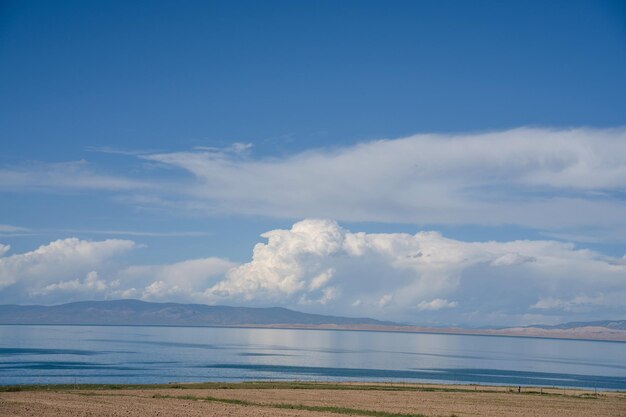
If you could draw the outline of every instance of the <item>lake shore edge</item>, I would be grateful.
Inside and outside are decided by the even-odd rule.
[[[209,389],[221,390],[254,389],[264,390],[268,389],[295,389],[308,390],[312,389],[327,390],[415,391],[434,392],[503,392],[533,395],[589,396],[613,393],[626,395],[626,390],[598,389],[571,387],[523,385],[496,385],[469,383],[449,383],[410,382],[394,381],[387,382],[375,381],[305,381],[299,380],[283,381],[249,380],[251,381],[227,382],[212,381],[208,382],[179,382],[144,384],[120,384],[116,383],[92,384],[79,383],[75,384],[30,384],[0,385],[0,392],[43,391],[96,391],[103,390],[107,391],[116,390],[163,390],[175,389],[186,390]]]

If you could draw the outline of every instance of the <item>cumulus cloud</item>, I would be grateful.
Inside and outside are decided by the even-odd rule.
[[[392,301],[393,297],[391,294],[385,294],[379,299],[377,305],[382,308],[384,308]]]
[[[236,265],[228,260],[213,257],[201,259],[193,259],[171,264],[155,265],[127,265],[121,256],[141,246],[130,240],[111,239],[100,241],[87,241],[74,238],[69,238],[55,241],[26,253],[4,256],[11,248],[7,245],[0,245],[0,302],[21,303],[40,302],[46,304],[83,299],[139,298],[156,301],[189,301],[206,302],[204,291],[222,277],[227,271]]]
[[[236,265],[232,262],[220,258],[210,257],[206,258],[187,260],[171,264],[157,265],[132,265],[119,270],[115,276],[124,283],[124,288],[113,292],[112,295],[124,298],[132,297],[152,301],[160,301],[207,302],[204,292],[206,288],[213,284],[229,270]]]
[[[626,258],[609,257],[587,249],[578,249],[573,244],[547,240],[532,240],[469,242],[447,238],[438,232],[426,231],[414,234],[398,233],[367,233],[348,230],[332,220],[308,219],[294,223],[290,229],[268,231],[261,236],[266,240],[255,245],[250,261],[239,264],[220,258],[210,257],[158,265],[136,265],[125,263],[123,255],[140,245],[128,240],[85,241],[74,238],[55,241],[29,252],[10,255],[8,246],[0,245],[0,301],[15,303],[54,303],[82,299],[138,298],[149,300],[268,306],[279,305],[319,313],[367,316],[413,323],[493,325],[527,324],[579,319],[602,318],[623,314],[626,303]]]
[[[343,244],[344,232],[336,223],[329,221],[308,220],[296,223],[291,230],[277,230],[265,233],[261,236],[268,239],[268,244],[259,243],[254,248],[252,261],[231,270],[227,273],[227,278],[209,289],[207,293],[222,297],[241,296],[245,299],[261,298],[279,295],[291,295],[308,287],[314,290],[318,290],[331,279],[334,272],[332,268],[321,267],[325,260],[340,252]],[[311,262],[302,262],[307,259]]]
[[[77,275],[84,276],[95,267],[103,266],[112,257],[131,250],[137,246],[133,241],[112,239],[96,242],[87,241],[74,238],[57,240],[26,253],[0,257],[0,289],[18,283],[25,288],[33,284],[40,284],[47,281],[57,282]]]
[[[589,250],[577,249],[571,244],[554,241],[466,242],[446,238],[436,232],[421,232],[414,235],[400,233],[386,234],[370,234],[350,231],[329,220],[308,219],[297,223],[289,230],[275,230],[262,235],[268,242],[256,244],[251,261],[228,270],[222,280],[206,290],[207,299],[235,302],[276,302],[290,304],[332,304],[335,312],[366,314],[416,321],[419,313],[430,313],[463,307],[477,314],[476,320],[485,320],[480,315],[493,314],[489,309],[500,309],[504,318],[508,314],[523,316],[541,293],[564,294],[612,289],[617,294],[626,295],[626,267],[619,258],[611,258]],[[626,306],[625,301],[612,305]],[[542,308],[540,303],[531,309]],[[449,296],[461,301],[450,301]]]
[[[144,159],[185,170],[194,177],[179,188],[187,199],[170,203],[207,212],[224,212],[297,218],[308,217],[324,217],[348,221],[407,222],[425,224],[459,223],[472,224],[513,224],[550,229],[572,229],[589,226],[610,228],[626,224],[624,202],[620,193],[626,185],[626,129],[570,129],[564,130],[521,128],[506,131],[476,134],[438,135],[423,134],[392,140],[378,140],[330,150],[312,150],[282,158],[262,159],[243,158],[224,152],[197,151],[141,155]],[[165,205],[168,200],[165,196],[161,201]]]
[[[454,301],[449,301],[445,299],[438,298],[428,301],[423,301],[419,303],[417,307],[419,311],[435,311],[447,308],[453,308],[458,306],[458,302]]]
[[[554,297],[548,297],[542,298],[530,307],[534,309],[553,310],[576,311],[588,311],[590,307],[611,304],[610,296],[601,295],[593,296],[581,295],[568,299],[562,299]]]
[[[95,292],[102,292],[112,288],[116,288],[120,284],[119,280],[109,282],[99,278],[97,271],[90,271],[83,281],[77,279],[50,284],[42,288],[35,288],[30,291],[30,294],[34,296],[44,296],[54,292],[85,293],[89,295]]]
[[[491,262],[491,266],[509,266],[516,265],[528,262],[535,262],[536,258],[529,256],[520,255],[519,253],[508,253],[498,258]]]

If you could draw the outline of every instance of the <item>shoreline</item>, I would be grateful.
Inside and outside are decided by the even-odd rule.
[[[480,329],[448,328],[436,328],[413,326],[384,326],[362,325],[295,325],[287,324],[253,325],[244,324],[240,325],[186,325],[164,324],[94,324],[84,323],[70,324],[48,323],[0,323],[0,326],[61,326],[84,327],[153,327],[176,328],[196,328],[251,329],[302,330],[341,331],[417,334],[464,335],[471,336],[502,337],[586,341],[620,343],[626,343],[626,331],[620,331],[589,333],[566,330],[528,328]]]
[[[114,383],[94,384],[85,383],[69,384],[32,384],[0,385],[0,393],[9,392],[66,391],[133,390],[157,390],[178,389],[182,390],[209,389],[225,390],[248,389],[310,389],[333,390],[364,390],[371,389],[395,391],[456,392],[502,392],[519,393],[529,395],[551,395],[578,396],[583,395],[622,394],[626,397],[626,390],[598,389],[575,387],[543,386],[531,385],[496,385],[492,384],[460,383],[406,382],[392,381],[327,381],[319,380],[313,381],[291,380],[286,381],[246,380],[248,381],[228,382],[211,381],[207,382],[182,382],[135,384],[118,384]]]

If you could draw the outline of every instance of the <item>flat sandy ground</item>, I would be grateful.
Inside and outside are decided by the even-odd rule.
[[[10,392],[0,392],[0,416],[234,416],[338,416],[346,415],[382,417],[435,416],[553,416],[557,417],[626,416],[626,392],[603,392],[596,394],[590,391],[550,389],[522,388],[522,394],[505,387],[399,384],[328,384],[260,383],[256,384],[192,384],[172,387],[120,387],[116,389],[81,387],[77,389],[58,387]]]

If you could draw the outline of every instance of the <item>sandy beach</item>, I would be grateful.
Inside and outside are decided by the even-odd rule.
[[[602,392],[522,387],[521,392],[515,387],[464,386],[454,385],[344,383],[249,383],[231,384],[209,383],[144,386],[67,386],[3,388],[0,394],[0,416],[7,416],[264,416],[326,416],[355,415],[383,417],[436,416],[561,416],[565,417],[588,416],[626,416],[626,392]]]

